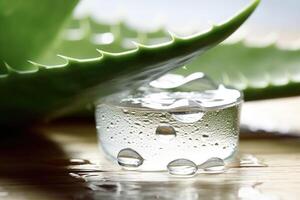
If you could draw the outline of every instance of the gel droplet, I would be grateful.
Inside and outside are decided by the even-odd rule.
[[[140,156],[137,152],[130,148],[125,148],[127,149],[122,149],[118,154],[117,158],[118,162],[119,165],[128,168],[136,168],[143,164],[144,159]]]
[[[195,113],[173,113],[172,116],[175,120],[185,123],[194,123],[202,119],[202,118],[204,114],[203,112],[199,112]]]
[[[217,85],[209,78],[203,73],[201,72],[196,72],[185,77],[181,75],[173,74],[167,74],[163,76],[158,79],[151,82],[150,85],[151,86],[155,88],[165,89],[169,89],[176,88],[181,91],[191,91],[195,90],[196,87],[198,92],[199,91],[204,91],[210,89],[216,89]]]
[[[171,139],[175,137],[176,137],[176,133],[175,129],[171,126],[166,124],[167,125],[161,124],[163,125],[159,125],[156,129],[156,135],[160,136],[161,137]]]
[[[225,168],[225,164],[223,160],[223,159],[215,157],[209,159],[208,160],[199,166],[199,168],[200,168],[207,172],[214,173],[220,173],[224,172]]]
[[[169,173],[173,175],[186,176],[194,175],[197,171],[197,165],[193,162],[187,159],[178,159],[169,163],[167,166]]]

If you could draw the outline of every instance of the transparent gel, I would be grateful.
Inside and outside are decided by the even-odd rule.
[[[234,156],[238,149],[239,133],[239,116],[241,104],[243,100],[242,95],[238,90],[226,88],[222,85],[216,85],[201,72],[184,77],[179,75],[168,74],[152,82],[148,85],[134,90],[116,94],[101,100],[97,105],[96,114],[96,121],[100,147],[102,148],[108,157],[125,169],[145,171],[154,171],[169,170],[171,174],[177,171],[172,167],[176,161],[185,160],[179,163],[193,163],[198,166],[212,159],[228,160]],[[192,169],[194,167],[184,166],[178,169]],[[180,173],[194,173],[193,169],[190,172],[177,172]]]

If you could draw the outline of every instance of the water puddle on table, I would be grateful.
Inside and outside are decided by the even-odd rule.
[[[250,154],[242,154],[238,156],[230,163],[229,163],[227,167],[230,168],[246,168],[251,167],[266,167],[268,166],[263,160],[258,158],[254,155]]]
[[[178,176],[170,174],[166,171],[152,172],[144,172],[123,170],[109,171],[93,171],[97,165],[90,162],[73,162],[73,165],[69,166],[70,171],[69,175],[84,185],[88,192],[76,197],[76,199],[154,199],[198,199],[210,195],[211,199],[222,197],[222,199],[261,199],[270,200],[277,199],[277,197],[260,191],[257,186],[263,184],[255,182],[244,184],[231,180],[226,180],[226,175],[228,170],[236,168],[268,167],[263,161],[251,154],[242,154],[229,164],[225,163],[221,159],[213,158],[201,165],[197,166],[198,170],[195,176],[191,177],[189,172],[187,176]],[[82,170],[74,171],[74,166],[81,166]],[[185,162],[180,163],[170,167],[181,167]],[[223,178],[218,177],[223,174],[225,175]]]

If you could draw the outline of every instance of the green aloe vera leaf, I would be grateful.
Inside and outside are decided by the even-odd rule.
[[[246,101],[293,96],[300,94],[298,87],[299,83],[299,68],[300,50],[292,50],[282,49],[273,44],[266,46],[256,47],[250,44],[245,44],[244,40],[233,44],[222,44],[206,53],[202,56],[187,64],[186,69],[180,69],[173,72],[186,75],[198,71],[204,71],[219,83],[234,87],[244,91]],[[152,44],[158,41],[168,40],[166,32],[162,29],[152,33],[146,33],[136,30],[136,35],[134,40],[141,42]],[[122,41],[128,40],[129,34],[122,34],[120,38],[110,45],[100,45],[96,48],[107,48],[107,50],[119,52],[121,50],[126,48],[121,45]],[[95,23],[92,19],[87,19],[92,25],[91,32],[103,33],[111,30],[113,25]],[[67,47],[64,49],[58,49],[58,51],[62,50],[63,54],[72,56],[76,52],[74,47],[79,44],[64,41],[65,44],[60,45],[60,47]],[[89,47],[84,51],[88,54],[93,54],[95,45],[88,40],[82,40],[77,42]],[[127,31],[134,35],[132,30],[122,23],[121,31],[126,33]],[[142,34],[142,38],[137,36]]]
[[[51,51],[47,56],[42,58],[40,62],[49,63],[63,64],[65,62],[61,58],[56,56],[51,52],[56,52],[70,57],[74,57],[83,59],[88,58],[92,55],[95,57],[100,55],[95,49],[101,49],[107,51],[116,53],[131,50],[136,48],[133,41],[137,42],[141,44],[150,45],[158,44],[170,41],[172,37],[165,29],[161,28],[148,31],[142,31],[135,28],[132,28],[124,22],[120,22],[115,24],[108,24],[96,21],[92,18],[88,17],[87,18],[73,19],[65,30],[64,39],[60,40],[61,43],[53,49]],[[91,110],[93,109],[93,105],[89,104],[88,106],[82,108],[75,113],[71,113],[66,116],[70,117],[91,117]],[[93,39],[95,35],[99,36],[109,34],[113,35],[113,41],[108,44],[104,44],[96,43]],[[74,39],[68,32],[74,32],[81,36]],[[77,49],[80,45],[80,51]]]
[[[110,94],[119,91],[137,87],[171,70],[184,65],[192,59],[225,39],[233,32],[249,17],[256,7],[260,0],[256,0],[237,15],[225,23],[215,26],[207,32],[186,38],[181,38],[174,36],[172,40],[167,43],[151,46],[138,45],[136,49],[131,50],[120,53],[110,53],[99,50],[99,56],[91,59],[78,59],[61,56],[67,63],[60,65],[52,66],[39,64],[31,62],[36,69],[25,70],[18,70],[5,63],[7,73],[1,75],[0,82],[0,89],[3,97],[0,101],[0,122],[3,124],[22,125],[26,125],[30,122],[42,119],[46,116],[56,116],[68,112],[89,102],[92,102],[101,96]],[[78,47],[79,52],[81,47]]]
[[[56,0],[30,0],[22,1],[0,0],[0,23],[1,27],[0,38],[0,69],[2,65],[0,73],[4,73],[3,67],[4,63],[8,63],[16,69],[26,69],[31,67],[26,60],[30,59],[36,59],[43,55],[47,49],[53,42],[58,37],[59,31],[63,26],[70,15],[78,0],[70,0],[66,1]]]
[[[170,35],[167,31],[162,28],[156,30],[145,32],[147,31],[142,31],[131,28],[124,22],[120,22],[116,24],[106,24],[97,22],[92,18],[86,17],[88,18],[77,19],[73,19],[69,25],[70,26],[65,29],[65,33],[63,38],[57,46],[56,46],[43,57],[39,61],[43,63],[50,64],[63,64],[64,61],[55,55],[53,52],[70,57],[82,59],[99,56],[99,53],[94,49],[99,49],[115,53],[123,52],[132,49],[137,48],[133,42],[137,42],[141,44],[147,45],[151,45],[158,44],[170,41],[172,39]],[[107,43],[101,41],[101,37],[106,37],[109,36],[113,39]],[[71,36],[75,34],[76,37]]]
[[[246,45],[245,42],[238,42],[234,44],[222,44],[208,52],[200,58],[197,59],[187,65],[186,69],[180,69],[175,72],[182,74],[189,74],[200,70],[206,73],[215,80],[220,83],[234,87],[244,91],[245,101],[292,96],[300,94],[300,50],[292,50],[280,49],[274,44],[263,47],[257,47]]]

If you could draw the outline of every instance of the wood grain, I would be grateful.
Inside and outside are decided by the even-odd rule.
[[[267,163],[269,167],[245,168],[229,168],[226,173],[210,175],[206,174],[199,174],[191,178],[170,177],[166,172],[151,172],[145,173],[120,170],[118,166],[111,164],[98,149],[96,132],[92,124],[84,123],[65,123],[56,125],[41,127],[33,131],[22,132],[11,137],[12,133],[6,133],[7,137],[0,140],[0,199],[12,199],[16,200],[39,199],[47,200],[58,199],[186,199],[190,200],[199,199],[280,199],[295,200],[300,198],[300,139],[288,137],[250,137],[242,138],[240,146],[241,153],[253,154]]]

